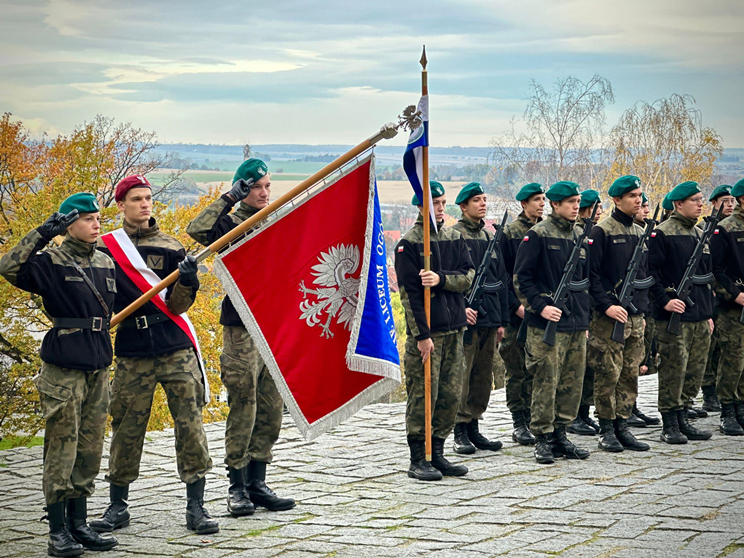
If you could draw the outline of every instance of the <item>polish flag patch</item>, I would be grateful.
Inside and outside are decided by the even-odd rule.
[[[523,240],[524,242],[528,242],[529,240],[529,236],[524,236]]]
[[[655,238],[657,234],[656,232],[652,232],[651,235],[652,238]]]
[[[397,251],[400,253],[404,251],[404,247],[403,246],[399,246]]]
[[[713,234],[718,235],[719,233],[719,229],[717,229],[719,228],[715,229]]]
[[[588,244],[591,245],[593,244],[594,240],[592,239],[588,239]]]

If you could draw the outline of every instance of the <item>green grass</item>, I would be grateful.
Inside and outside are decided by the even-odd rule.
[[[43,445],[43,437],[33,436],[35,437],[7,436],[0,441],[0,450],[11,449],[17,447],[34,447]]]

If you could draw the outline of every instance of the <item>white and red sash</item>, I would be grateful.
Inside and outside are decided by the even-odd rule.
[[[151,270],[147,266],[145,262],[127,234],[123,229],[117,229],[100,237],[115,260],[131,281],[144,293],[159,283],[161,279]],[[204,393],[205,403],[209,403],[210,397],[209,384],[203,362],[196,332],[194,327],[186,313],[176,315],[168,309],[165,298],[166,290],[162,290],[150,300],[165,314],[185,333],[192,343],[196,351],[204,385]]]

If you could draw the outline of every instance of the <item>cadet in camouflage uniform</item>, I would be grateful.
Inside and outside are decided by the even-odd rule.
[[[515,197],[521,205],[522,211],[516,219],[505,226],[502,252],[508,280],[509,323],[506,328],[504,338],[498,347],[505,366],[505,388],[506,402],[513,419],[512,439],[521,445],[534,445],[535,439],[529,428],[532,393],[532,378],[525,366],[524,343],[516,339],[526,311],[515,293],[513,282],[514,264],[519,246],[529,229],[536,223],[541,222],[545,204],[545,198],[542,184],[531,183],[522,187]]]
[[[562,456],[571,459],[586,459],[590,452],[571,443],[566,436],[566,426],[577,416],[586,361],[586,334],[589,324],[590,302],[588,291],[580,290],[580,284],[588,279],[588,255],[585,246],[581,248],[581,256],[571,281],[575,290],[570,291],[566,306],[571,314],[565,316],[560,309],[552,305],[551,297],[558,286],[580,230],[575,225],[579,210],[580,199],[578,183],[562,181],[552,185],[546,193],[553,210],[549,217],[529,230],[518,249],[514,272],[514,283],[517,294],[526,311],[528,327],[525,348],[527,370],[534,376],[533,383],[530,429],[536,438],[535,457],[538,463],[553,463],[555,457]],[[552,347],[542,341],[548,321],[557,322],[556,342]]]
[[[109,325],[116,289],[114,262],[95,249],[100,229],[99,205],[92,193],[78,193],[68,197],[46,222],[29,233],[0,260],[0,274],[14,286],[42,297],[45,310],[54,323],[42,342],[40,357],[42,361],[40,373],[34,378],[45,421],[43,484],[49,528],[48,554],[52,556],[79,556],[86,550],[109,550],[118,544],[115,538],[98,536],[87,524],[87,499],[94,491],[94,483],[100,467],[109,401],[108,369],[112,360]],[[62,245],[44,249],[51,240],[67,232]]]
[[[713,298],[711,286],[698,281],[693,287],[690,297],[695,306],[690,307],[675,297],[674,286],[679,284],[691,255],[702,233],[695,225],[702,212],[703,198],[696,182],[688,181],[676,186],[665,199],[675,206],[669,219],[656,227],[649,240],[649,264],[655,283],[650,289],[655,308],[655,332],[660,358],[659,372],[658,407],[662,415],[663,425],[661,441],[672,444],[682,444],[690,440],[703,440],[711,437],[711,432],[697,429],[690,424],[684,403],[697,394],[705,369],[712,328]],[[711,271],[710,251],[707,245],[695,274],[702,277]],[[666,331],[672,311],[681,314],[681,334],[677,336]]]
[[[744,311],[744,180],[739,180],[731,190],[731,196],[735,198],[738,204],[732,215],[719,222],[711,241],[713,268],[717,282],[717,297],[720,311],[716,328],[721,352],[717,376],[716,391],[721,407],[721,414],[719,430],[726,435],[744,435],[744,362],[744,324],[740,321]]]
[[[495,292],[484,291],[481,309],[466,308],[468,327],[464,340],[465,371],[454,433],[454,449],[457,454],[474,454],[476,449],[496,451],[502,448],[501,441],[491,441],[480,433],[479,422],[488,405],[493,383],[494,359],[498,343],[502,340],[508,319],[507,277],[499,246],[496,246],[487,273],[485,284],[499,290]],[[467,245],[474,265],[479,267],[494,232],[485,229],[484,219],[487,209],[486,195],[479,183],[473,182],[463,187],[456,200],[462,212],[462,218],[453,228],[461,234]]]
[[[213,533],[219,530],[218,524],[203,507],[205,476],[212,466],[202,419],[205,391],[197,355],[191,341],[184,331],[151,301],[142,306],[118,326],[115,340],[116,370],[112,386],[112,435],[107,480],[110,484],[110,504],[100,519],[91,522],[91,527],[98,532],[109,532],[130,525],[128,505],[129,485],[137,479],[155,390],[159,382],[167,397],[169,409],[174,421],[176,455],[179,477],[187,486],[187,528],[201,534]],[[186,313],[194,301],[199,285],[196,259],[187,255],[180,242],[160,230],[156,221],[151,215],[153,202],[150,183],[143,176],[130,176],[121,180],[115,189],[115,200],[123,218],[123,229],[149,269],[161,280],[178,268],[180,278],[168,288],[166,294],[166,307],[175,315]],[[120,262],[116,261],[117,292],[115,311],[119,312],[141,296],[142,292],[123,270]],[[100,239],[99,250],[108,256],[116,258]]]
[[[432,181],[430,185],[437,228],[431,232],[431,271],[424,271],[423,248],[423,218],[421,214],[414,227],[404,235],[395,248],[395,267],[399,285],[401,302],[405,311],[407,334],[404,359],[407,392],[406,427],[411,459],[408,476],[425,481],[441,480],[443,476],[462,476],[468,473],[466,466],[453,464],[444,457],[444,441],[453,429],[461,397],[465,366],[463,347],[463,333],[467,325],[464,294],[470,288],[475,272],[466,243],[459,232],[451,228],[444,228],[445,193],[441,183]],[[425,441],[424,362],[431,357],[432,463],[425,460]],[[427,323],[424,307],[424,291],[427,286],[431,288],[431,327]],[[415,195],[411,203],[423,211],[418,199]]]
[[[221,380],[227,390],[229,411],[225,436],[226,463],[230,482],[227,499],[229,512],[234,516],[249,515],[258,505],[273,511],[289,510],[296,505],[292,498],[280,498],[265,483],[267,465],[273,460],[272,448],[278,438],[282,424],[283,402],[275,383],[230,299],[226,296],[223,300],[220,322],[223,327],[223,351],[221,355]],[[234,175],[232,188],[200,213],[188,226],[187,233],[198,242],[206,246],[223,236],[269,204],[271,180],[266,164],[259,159],[251,158],[241,164]],[[235,205],[240,202],[238,209],[231,213]]]
[[[604,220],[591,230],[589,243],[591,259],[590,290],[594,303],[594,310],[589,332],[588,351],[588,366],[594,371],[594,401],[599,419],[599,449],[617,453],[624,450],[648,451],[649,445],[637,440],[629,430],[628,421],[632,414],[638,391],[638,375],[644,355],[644,315],[648,306],[648,282],[647,249],[642,254],[631,308],[625,309],[619,305],[619,294],[623,288],[629,264],[644,231],[634,223],[634,215],[640,211],[642,200],[640,178],[633,176],[623,176],[614,181],[608,193],[612,197],[615,207],[610,218]],[[623,342],[619,343],[610,338],[617,322],[624,324]]]

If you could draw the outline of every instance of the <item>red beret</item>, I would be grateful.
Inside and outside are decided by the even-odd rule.
[[[119,202],[123,200],[130,189],[135,188],[146,188],[151,189],[151,184],[143,175],[131,175],[123,179],[117,184],[115,194],[115,201]]]

